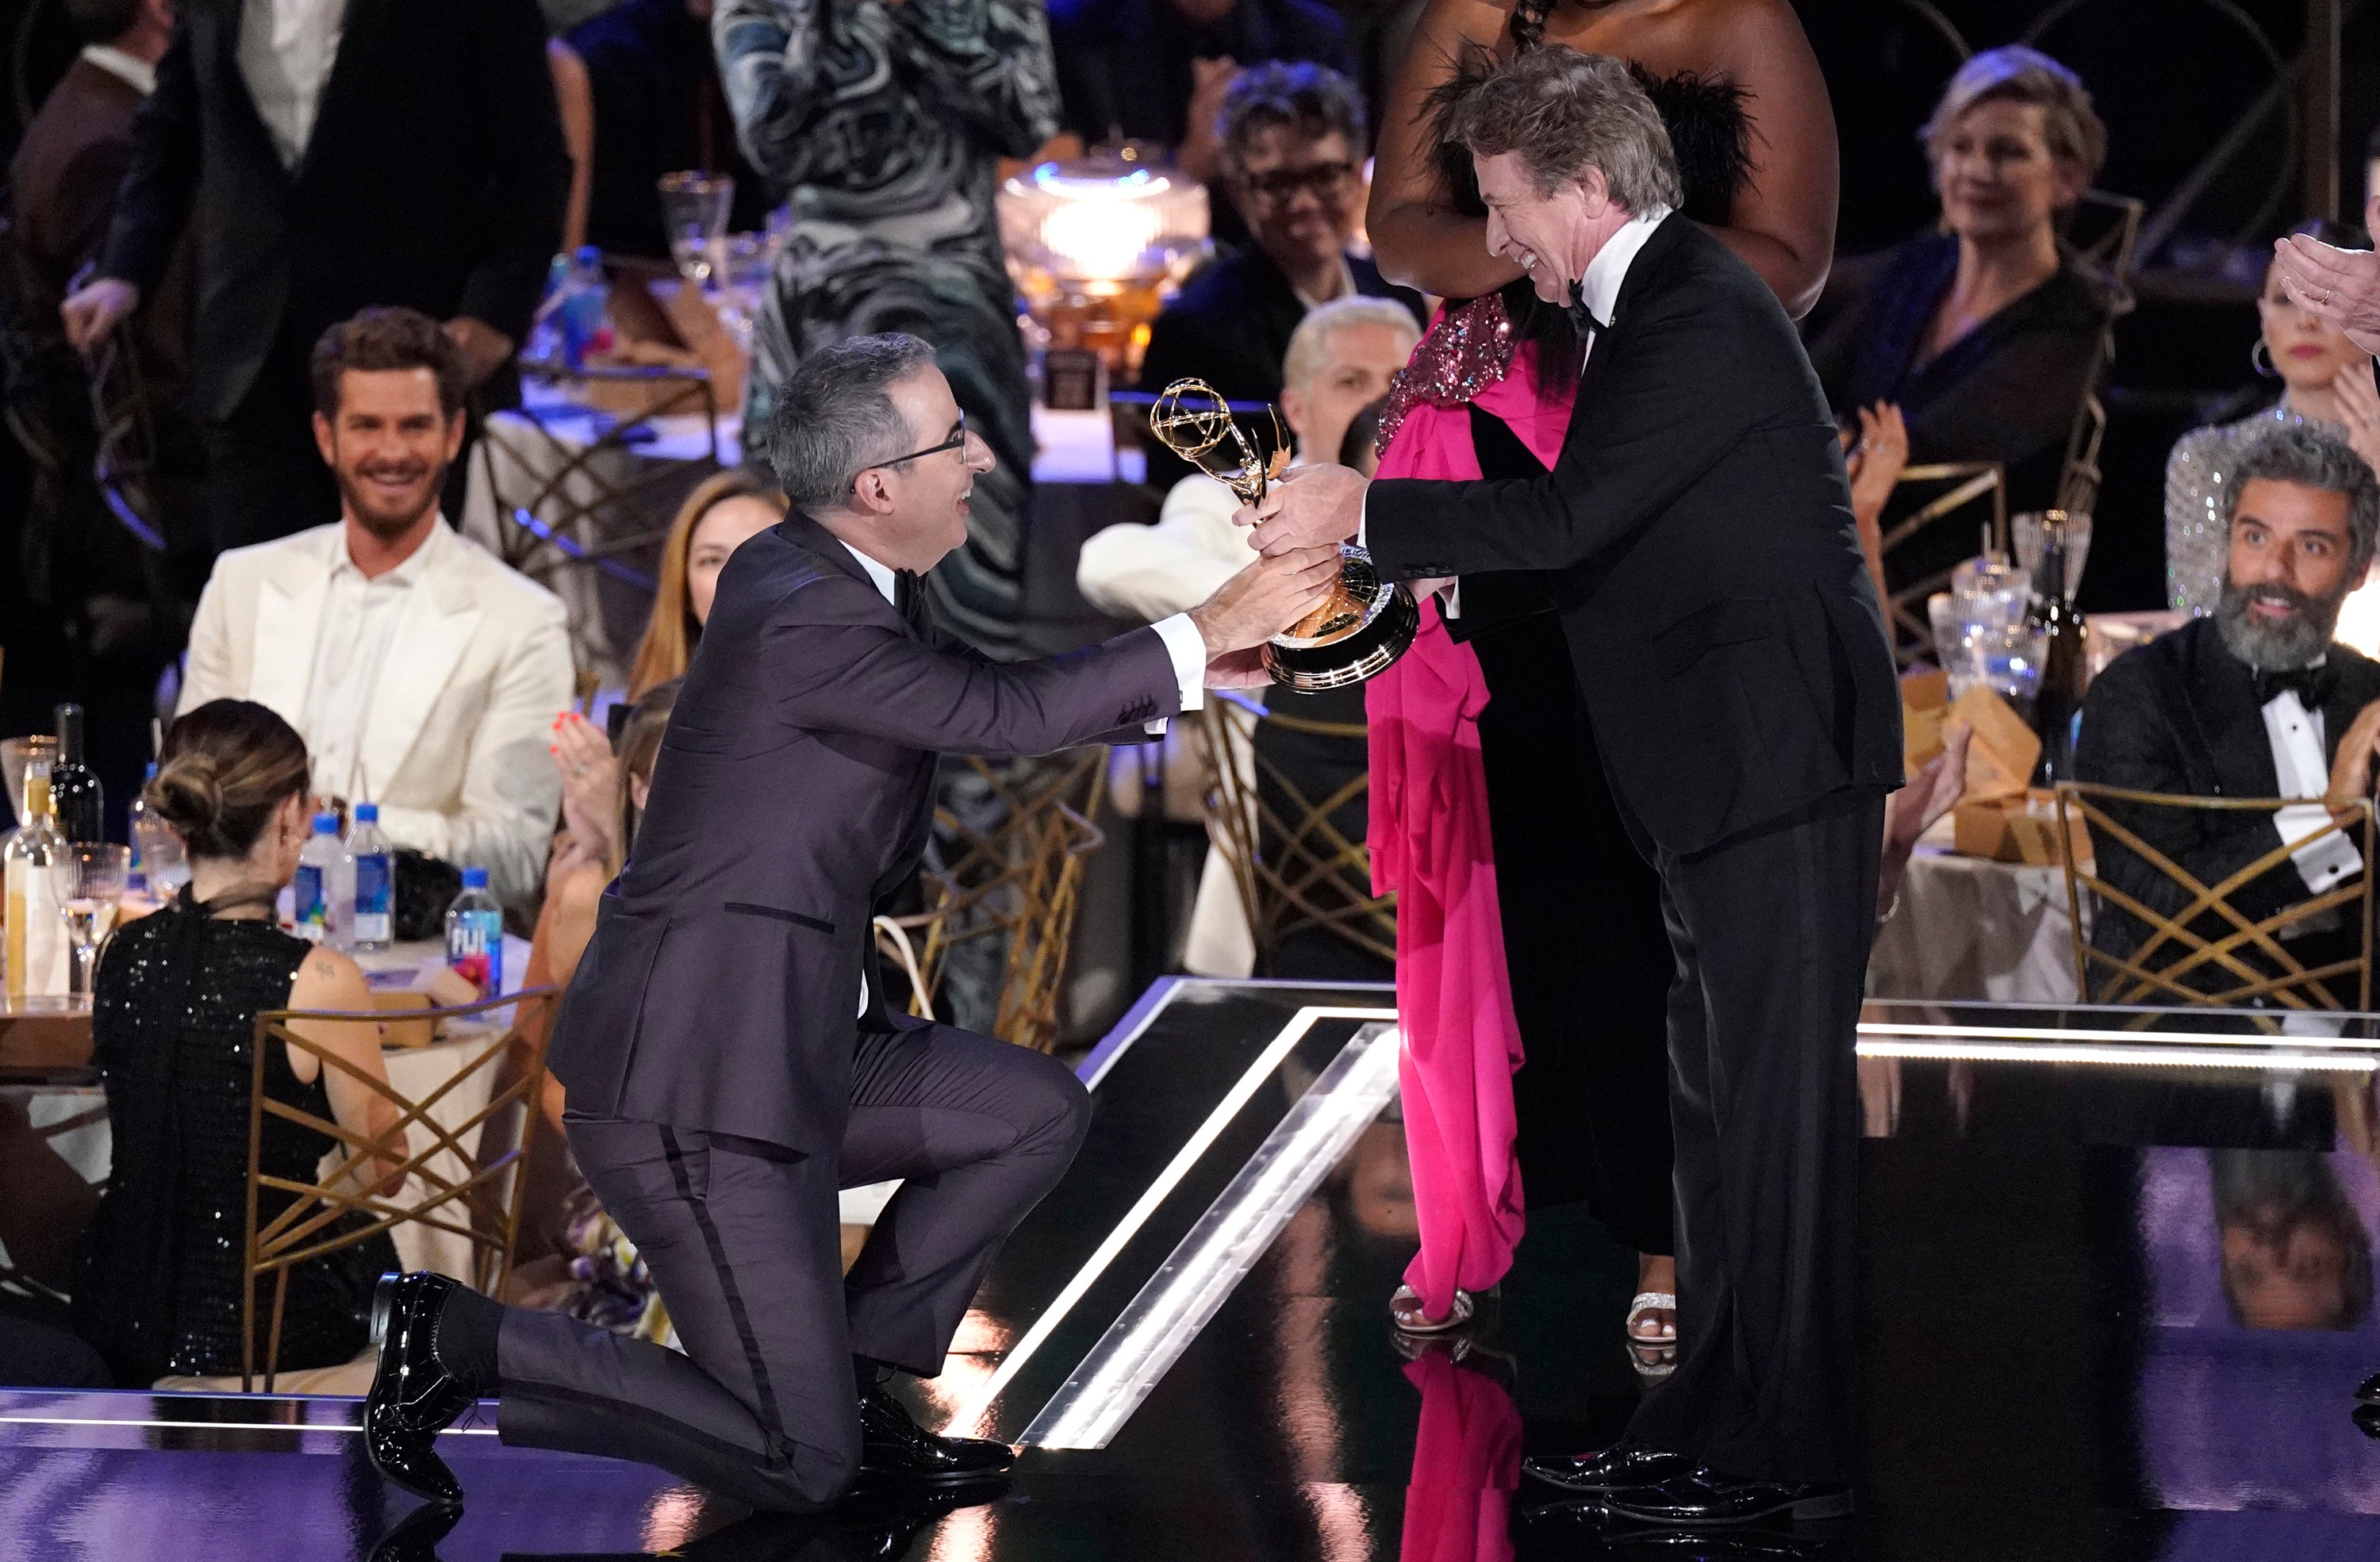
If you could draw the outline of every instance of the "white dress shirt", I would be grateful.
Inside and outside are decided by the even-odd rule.
[[[156,82],[154,65],[106,44],[89,44],[79,50],[79,58],[121,79],[145,98],[154,93]]]
[[[243,0],[237,61],[256,109],[285,168],[294,169],[302,159],[317,119],[321,97],[334,66],[343,33],[346,0]]]
[[[1657,203],[1619,228],[1589,261],[1579,283],[1581,300],[1589,312],[1608,327],[1614,323],[1617,300],[1633,262],[1657,228],[1672,213],[1672,207]],[[1445,594],[1447,613],[1460,617],[1459,583]],[[1596,341],[1590,337],[1580,353],[1582,366],[1590,359]],[[1360,517],[1356,544],[1367,548],[1366,526]]]
[[[367,726],[395,635],[408,600],[439,551],[455,545],[455,534],[441,517],[420,547],[394,569],[367,580],[343,544],[329,573],[329,591],[322,622],[335,631],[319,635],[300,727],[308,741],[316,792],[354,801],[381,799],[392,777],[365,775],[362,755]]]
[[[1203,708],[1204,678],[1207,657],[1203,637],[1185,612],[1177,612],[1151,625],[1163,642],[1171,659],[1180,692],[1180,709],[1184,713]],[[898,607],[896,571],[838,538],[887,602]],[[863,962],[857,1013],[864,1016],[868,1003],[867,970]],[[1152,735],[1162,736],[1167,727],[1166,718],[1147,721],[1146,730]]]
[[[2308,711],[2294,690],[2285,690],[2264,706],[2261,712],[2274,757],[2279,796],[2286,798],[2321,798],[2329,785],[2324,718],[2319,710]],[[2292,860],[2308,890],[2319,895],[2362,869],[2361,855],[2346,832],[2335,831],[2291,853]],[[2283,843],[2292,845],[2327,829],[2333,821],[2328,808],[2317,801],[2284,806],[2274,815],[2274,825]]]

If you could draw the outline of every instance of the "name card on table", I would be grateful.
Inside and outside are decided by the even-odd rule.
[[[1973,732],[1967,754],[1964,798],[1971,803],[2024,794],[2040,758],[2040,739],[2009,703],[1987,685],[1978,684],[1951,702],[1945,674],[1935,671],[1911,674],[1902,680],[1905,775],[1912,778],[1944,750],[1943,729],[1952,720],[1964,720]]]

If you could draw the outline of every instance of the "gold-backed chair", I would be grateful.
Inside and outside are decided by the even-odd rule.
[[[2231,1007],[2252,1005],[2306,1011],[2342,1011],[2338,990],[2352,991],[2356,1011],[2369,1009],[2373,956],[2369,874],[2259,918],[2236,908],[2229,897],[2268,873],[2289,867],[2291,854],[2329,834],[2346,835],[2357,845],[2366,865],[2373,863],[2373,807],[2362,802],[2314,835],[2292,843],[2281,843],[2216,882],[2206,883],[2155,848],[2109,807],[2210,814],[2274,814],[2289,800],[2186,796],[2069,781],[2056,788],[2059,828],[2070,842],[2088,837],[2103,854],[2110,844],[2126,849],[2173,886],[2183,902],[2178,914],[2159,911],[2102,877],[2099,863],[2077,864],[2078,852],[2063,853],[2078,987],[2086,1001],[2132,1005]],[[2353,957],[2308,967],[2281,936],[2301,922],[2335,916],[2361,929]],[[2118,957],[2091,944],[2084,909],[2121,911],[2144,926],[2144,938],[2130,954]]]
[[[473,1273],[463,1277],[484,1294],[501,1295],[511,1267],[520,1218],[526,1159],[545,1074],[545,1044],[557,989],[543,987],[472,1004],[406,1011],[400,1022],[382,1010],[363,1014],[280,1010],[258,1014],[251,1084],[242,1285],[242,1392],[250,1391],[261,1374],[266,1393],[273,1390],[291,1268],[410,1223],[468,1243]],[[381,1142],[267,1096],[262,1085],[268,1049],[277,1044],[316,1059],[323,1071],[335,1070],[395,1107],[409,1154],[397,1168],[397,1192],[382,1195],[366,1169]],[[398,1047],[425,1045],[452,1023],[476,1020],[486,1032],[486,1047],[418,1101],[362,1071],[295,1028],[308,1022],[372,1023]],[[323,1172],[311,1183],[264,1175],[259,1165],[265,1118],[286,1120],[334,1141]],[[484,1080],[490,1084],[485,1104],[450,1126],[432,1115],[441,1103]],[[256,1292],[269,1277],[273,1285],[261,1372],[256,1360]],[[261,1194],[268,1191],[288,1195],[288,1203],[268,1219],[261,1217]],[[508,1031],[485,1016],[504,1008],[513,1011]]]
[[[1914,505],[1880,535],[1879,551],[1889,581],[1894,554],[1921,537],[1931,538],[1961,526],[1986,550],[2005,555],[2010,545],[2004,472],[1997,462],[1913,464],[1904,470],[1895,490],[1895,498]],[[1931,572],[1890,592],[1886,607],[1888,631],[1898,664],[1903,669],[1936,654],[1927,603],[1933,594],[1949,588],[1955,565]],[[1969,556],[1963,546],[1950,555],[1959,559]]]
[[[877,919],[878,946],[911,975],[911,1013],[932,1017],[951,954],[958,949],[992,938],[1005,951],[991,1034],[999,1039],[1047,1053],[1059,1040],[1059,998],[1072,941],[1085,855],[1105,839],[1094,821],[1108,751],[1091,747],[1027,767],[995,766],[973,756],[965,760],[988,788],[997,822],[977,825],[938,809],[937,822],[944,841],[955,843],[943,867],[924,869],[927,909],[919,914]]]
[[[1395,961],[1394,898],[1372,895],[1369,846],[1348,836],[1333,820],[1342,809],[1368,802],[1369,770],[1359,771],[1323,797],[1311,797],[1267,755],[1257,737],[1264,729],[1362,742],[1365,724],[1320,721],[1269,710],[1251,699],[1217,691],[1198,716],[1213,757],[1216,784],[1207,807],[1210,838],[1229,866],[1247,919],[1259,970],[1290,937],[1318,930],[1381,961]]]

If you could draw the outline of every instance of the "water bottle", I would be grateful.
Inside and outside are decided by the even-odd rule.
[[[572,372],[583,369],[589,353],[610,353],[614,343],[608,317],[608,285],[602,267],[601,249],[588,245],[577,251],[554,307],[554,318],[559,329],[565,364]]]
[[[153,760],[146,765],[141,789],[133,795],[128,808],[128,829],[130,854],[127,881],[127,892],[144,896],[151,893],[149,876],[153,842],[162,823],[152,817],[145,800],[145,787],[155,779],[159,766]]]
[[[452,904],[445,917],[446,959],[450,967],[472,984],[482,999],[500,996],[503,988],[503,922],[501,905],[488,889],[488,871],[482,866],[466,866],[462,871],[463,890]]]
[[[314,815],[311,835],[301,850],[294,885],[293,904],[294,932],[310,942],[323,943],[334,935],[332,879],[342,855],[336,816],[329,811]]]
[[[379,811],[377,804],[365,801],[355,805],[354,820],[346,843],[344,878],[352,901],[349,926],[354,949],[374,951],[387,947],[393,937],[393,855],[390,842],[378,825]]]

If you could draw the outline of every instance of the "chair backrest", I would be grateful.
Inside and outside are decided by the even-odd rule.
[[[1094,821],[1108,751],[1094,747],[1027,766],[997,766],[969,756],[966,762],[989,790],[996,822],[965,821],[948,809],[937,810],[938,833],[948,845],[941,866],[923,869],[928,907],[922,914],[880,920],[879,945],[913,973],[912,1013],[932,1014],[952,951],[990,938],[1001,941],[1002,973],[991,1031],[1000,1039],[1044,1052],[1059,1040],[1059,996],[1071,947],[1084,855],[1105,839]],[[904,952],[886,926],[911,938],[922,933],[922,950]]]
[[[2272,816],[2290,800],[2186,796],[2069,781],[2057,786],[2059,828],[2070,842],[2087,834],[2101,856],[2086,866],[2067,851],[2065,871],[2079,990],[2085,1000],[2128,1005],[2273,1006],[2299,1010],[2342,1010],[2339,990],[2351,991],[2356,1011],[2369,1009],[2372,947],[2369,866],[2373,860],[2373,808],[2362,802],[2313,835],[2287,843],[2275,832],[2271,850],[2209,884],[2145,841],[2138,830],[2143,810]],[[2258,917],[2235,906],[2232,897],[2268,873],[2291,867],[2291,854],[2334,833],[2356,843],[2368,868],[2341,885]],[[2284,939],[2302,924],[2333,917],[2359,930],[2351,955],[2308,966]],[[2127,852],[2168,884],[2179,911],[2161,910],[2104,876],[2109,846]],[[2112,953],[2093,944],[2086,908],[2097,918],[2111,911],[2129,915],[2144,929],[2141,942],[2127,953]]]
[[[1904,470],[1894,491],[1917,499],[1916,505],[1882,534],[1878,547],[1889,580],[1894,554],[1922,536],[1930,539],[1949,528],[1967,527],[1960,549],[1949,552],[1954,559],[1973,556],[1963,546],[1966,538],[1985,539],[1984,525],[1988,523],[1988,548],[2005,556],[2010,545],[2004,472],[1997,462],[1914,464]],[[1949,587],[1955,563],[1890,590],[1885,606],[1888,630],[1898,664],[1903,668],[1935,654],[1927,601],[1934,593]],[[1928,548],[1923,557],[1942,557]]]
[[[1380,960],[1395,961],[1394,898],[1372,895],[1369,848],[1340,829],[1334,818],[1343,809],[1367,804],[1369,769],[1360,769],[1324,796],[1313,797],[1268,756],[1257,734],[1267,726],[1287,733],[1363,743],[1366,730],[1363,723],[1325,722],[1268,710],[1251,700],[1216,691],[1198,716],[1213,756],[1217,785],[1207,808],[1210,839],[1230,867],[1246,914],[1259,970],[1287,938],[1318,930]]]
[[[262,1372],[266,1392],[273,1389],[291,1268],[409,1223],[468,1243],[475,1290],[500,1295],[509,1276],[520,1217],[525,1164],[545,1073],[545,1044],[557,989],[543,987],[481,1002],[404,1013],[407,1022],[427,1022],[423,1034],[509,1008],[510,1029],[499,1031],[493,1019],[480,1022],[485,1035],[449,1044],[473,1047],[457,1069],[417,1100],[359,1069],[295,1027],[311,1021],[387,1025],[390,1014],[267,1010],[257,1016],[251,1084],[242,1291],[243,1392],[256,1377],[254,1315],[257,1288],[270,1275],[274,1283]],[[369,1177],[379,1142],[266,1095],[263,1085],[268,1048],[276,1043],[312,1058],[392,1104],[408,1144],[396,1192],[383,1195]],[[260,1165],[265,1118],[280,1118],[334,1140],[335,1165],[311,1183],[268,1175]],[[455,1121],[443,1121],[443,1102],[474,1100],[482,1082],[488,1085],[485,1103]],[[270,1219],[260,1219],[261,1196],[267,1189],[290,1197]]]

